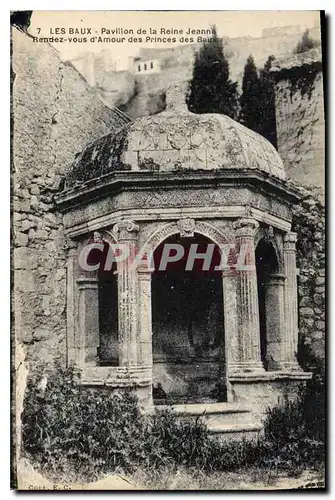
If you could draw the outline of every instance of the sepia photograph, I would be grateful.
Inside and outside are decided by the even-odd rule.
[[[326,489],[326,290],[325,155],[325,12],[320,10],[124,11],[11,10],[10,14],[11,114],[11,489],[22,491],[297,491]]]

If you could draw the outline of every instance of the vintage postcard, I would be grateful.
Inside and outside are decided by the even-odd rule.
[[[12,488],[23,490],[269,490],[325,488],[325,138],[322,53],[323,11],[12,11],[11,15],[12,245],[12,445]]]

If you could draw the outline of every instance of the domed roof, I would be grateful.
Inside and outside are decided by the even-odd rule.
[[[78,154],[66,178],[66,187],[76,185],[112,172],[128,170],[136,172],[141,171],[172,172],[177,171],[208,171],[234,169],[257,169],[279,179],[285,179],[286,175],[282,161],[274,147],[263,137],[228,117],[220,114],[195,114],[187,110],[184,94],[176,84],[167,91],[167,108],[157,115],[142,117],[126,125],[116,133],[112,133],[100,138],[86,147],[82,153]]]

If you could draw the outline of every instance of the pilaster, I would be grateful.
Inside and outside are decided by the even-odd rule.
[[[299,370],[300,368],[296,359],[296,355],[298,348],[298,307],[297,284],[296,251],[297,234],[293,232],[287,232],[284,237],[284,268],[286,277],[284,290],[285,326],[285,335],[287,343],[286,363],[287,367],[293,370]]]

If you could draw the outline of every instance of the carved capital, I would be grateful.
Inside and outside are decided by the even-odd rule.
[[[119,240],[132,240],[137,238],[137,234],[139,231],[139,226],[132,221],[130,220],[122,220],[118,222],[113,226],[113,233],[117,234]]]
[[[194,236],[195,226],[195,220],[190,218],[186,218],[188,219],[180,219],[177,224],[181,237],[192,237]]]
[[[239,219],[233,223],[233,227],[236,231],[237,236],[240,237],[253,238],[255,235],[256,231],[259,226],[258,222],[255,219],[251,218],[241,218]]]
[[[294,251],[295,253],[296,249],[297,233],[293,232],[289,232],[284,235],[284,251]]]

